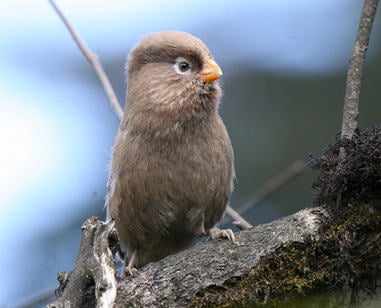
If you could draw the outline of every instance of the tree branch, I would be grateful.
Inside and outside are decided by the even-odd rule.
[[[248,306],[277,300],[295,295],[305,295],[314,290],[360,285],[365,277],[363,289],[373,285],[381,273],[381,242],[381,205],[379,201],[375,207],[359,203],[337,208],[336,205],[305,209],[293,215],[237,233],[238,246],[226,240],[212,240],[145,266],[138,271],[133,277],[129,276],[122,280],[117,280],[117,297],[110,297],[107,303],[110,307],[115,303],[116,307],[137,306],[147,307],[232,306]],[[102,302],[95,296],[94,287],[103,292],[111,284],[103,283],[103,289],[98,280],[103,277],[94,274],[101,271],[105,264],[97,263],[92,254],[105,255],[109,259],[110,249],[102,244],[103,254],[100,249],[95,253],[96,240],[100,240],[93,234],[100,234],[102,239],[109,237],[103,223],[93,218],[84,224],[80,250],[75,267],[64,284],[62,296],[48,307],[75,307],[102,306]]]
[[[296,160],[286,168],[263,184],[255,191],[247,196],[240,202],[234,206],[236,212],[242,215],[249,210],[257,206],[261,203],[267,198],[287,184],[306,170],[306,163],[300,160]],[[240,220],[232,215],[228,215],[234,220]],[[228,217],[221,223],[224,224],[228,223]]]
[[[343,112],[343,116],[341,134],[341,138],[351,138],[358,125],[359,105],[360,91],[362,78],[363,66],[365,62],[366,52],[368,48],[371,31],[379,0],[365,0],[364,3],[354,47],[352,51],[347,75],[347,79]]]
[[[74,28],[69,22],[57,5],[54,0],[49,0],[52,6],[63,22],[72,36],[72,37],[83,54],[93,68],[96,74],[100,80],[108,98],[112,108],[116,115],[121,121],[123,114],[123,110],[119,102],[111,84],[98,58],[96,54],[92,52],[86,45]]]
[[[241,230],[246,230],[252,228],[253,226],[246,220],[236,211],[230,206],[228,206],[226,210],[226,215],[227,215],[233,220],[233,224],[239,228]]]
[[[117,282],[115,276],[113,253],[108,240],[113,236],[113,221],[106,223],[98,221],[94,216],[85,221],[82,227],[82,238],[75,268],[71,273],[61,272],[57,275],[60,283],[60,287],[57,291],[59,298],[54,304],[48,305],[48,307],[89,307],[94,306],[107,308],[112,306],[112,304],[115,300],[117,292]]]

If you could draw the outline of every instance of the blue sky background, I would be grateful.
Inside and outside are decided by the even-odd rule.
[[[19,301],[56,285],[56,271],[72,268],[80,238],[80,222],[88,216],[89,208],[94,208],[94,213],[101,213],[107,175],[107,164],[118,122],[108,105],[108,101],[101,87],[84,78],[82,74],[91,74],[91,69],[47,1],[14,0],[0,2],[0,218],[0,243],[2,250],[0,257],[0,306]],[[224,71],[224,77],[229,78],[241,70],[251,69],[276,73],[277,75],[324,76],[345,72],[356,31],[362,2],[357,0],[273,1],[173,1],[71,0],[56,1],[92,50],[97,53],[103,63],[110,63],[112,59],[123,60],[130,49],[142,36],[150,32],[174,29],[191,32],[205,41]],[[369,50],[369,58],[380,52],[380,39],[374,39]],[[378,19],[373,37],[381,37]],[[112,78],[123,79],[123,66],[118,75]],[[124,90],[117,92],[119,98],[124,99]],[[62,234],[61,238],[54,238],[55,234]]]

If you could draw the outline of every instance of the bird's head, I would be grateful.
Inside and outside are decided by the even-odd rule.
[[[154,33],[144,37],[136,47],[130,52],[126,67],[128,79],[127,103],[129,112],[143,112],[147,114],[177,117],[177,122],[183,119],[200,118],[216,111],[221,93],[218,80],[222,72],[206,45],[199,39],[187,33],[175,31]]]

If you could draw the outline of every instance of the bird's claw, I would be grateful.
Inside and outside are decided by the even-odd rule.
[[[126,267],[124,273],[125,271],[125,275],[128,276],[128,275],[132,276],[135,276],[135,273],[138,272],[138,269],[134,267],[130,268],[131,267]]]
[[[134,250],[130,258],[128,260],[128,256],[129,255],[125,254],[124,263],[121,275],[122,275],[122,279],[123,278],[130,275],[130,276],[134,276],[135,274],[138,270],[135,266],[135,264],[137,256],[137,250]]]
[[[238,243],[235,238],[235,236],[232,230],[230,229],[225,229],[213,228],[207,231],[210,237],[210,239],[225,238],[229,240],[235,244],[239,244]]]

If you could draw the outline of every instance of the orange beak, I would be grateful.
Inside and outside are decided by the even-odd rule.
[[[216,80],[222,76],[222,74],[223,74],[221,69],[215,61],[211,59],[207,59],[203,64],[203,67],[199,74],[200,74],[203,81],[206,82],[211,82]]]

